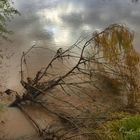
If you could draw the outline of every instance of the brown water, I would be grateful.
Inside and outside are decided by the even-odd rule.
[[[16,90],[21,91],[21,87],[19,82],[20,70],[20,59],[22,52],[28,49],[34,44],[37,46],[45,47],[50,49],[45,50],[41,51],[39,49],[32,53],[32,59],[28,62],[29,71],[29,75],[33,75],[38,69],[40,67],[50,60],[54,53],[51,49],[55,51],[60,47],[65,48],[71,45],[81,36],[91,35],[93,31],[97,30],[99,31],[103,29],[109,25],[115,23],[119,23],[127,25],[131,29],[135,32],[135,39],[134,44],[136,49],[140,52],[139,43],[140,45],[140,1],[128,0],[68,0],[14,0],[16,8],[20,11],[21,15],[16,17],[8,24],[10,29],[15,33],[9,37],[13,42],[2,41],[1,39],[0,46],[0,53],[3,57],[3,60],[0,56],[0,63],[1,61],[0,70],[0,90],[4,90],[7,88],[15,89]],[[8,108],[4,113],[2,112],[0,120],[2,127],[0,131],[5,130],[5,132],[9,134],[9,136],[24,136],[25,134],[28,136],[35,135],[35,131],[32,126],[27,120],[23,114],[17,109],[13,108]],[[51,122],[50,117],[48,116],[46,121]],[[39,114],[35,114],[36,118]],[[6,127],[4,123],[2,123],[6,121]],[[31,112],[30,108],[28,111]]]

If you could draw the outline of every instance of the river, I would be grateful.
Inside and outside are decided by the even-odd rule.
[[[134,31],[135,35],[134,45],[137,51],[140,52],[140,13],[140,1],[136,0],[97,0],[14,0],[14,4],[21,14],[20,16],[16,16],[11,22],[8,22],[8,28],[13,31],[13,34],[8,36],[11,42],[5,40],[1,40],[0,45],[0,56],[2,55],[4,57],[0,58],[0,87],[2,91],[8,88],[19,91],[21,92],[20,79],[20,60],[22,53],[28,49],[33,45],[36,45],[37,47],[41,47],[50,48],[43,51],[37,50],[32,53],[28,66],[29,67],[28,74],[33,76],[35,72],[50,60],[54,53],[59,47],[66,48],[74,43],[80,36],[83,37],[90,35],[95,31],[100,31],[102,30],[111,24],[116,23],[122,24],[127,26]],[[10,118],[5,118],[10,122],[7,127],[13,127],[17,128],[19,124],[21,127],[19,132],[23,132],[22,135],[27,134],[26,127],[29,127],[29,132],[34,134],[34,130],[28,123],[19,111],[18,109],[8,109],[8,114],[17,114],[15,115],[10,115]],[[13,134],[10,134],[15,136],[16,130],[11,131],[11,128],[8,132]],[[19,123],[13,122],[12,120],[18,120]],[[7,114],[4,115],[7,116]]]
[[[91,35],[95,30],[101,31],[110,24],[117,23],[126,25],[135,32],[135,36],[134,45],[137,50],[140,51],[139,45],[140,43],[140,2],[138,1],[124,0],[126,1],[116,0],[68,0],[27,0],[29,1],[21,0],[14,0],[14,4],[16,8],[21,12],[21,16],[16,16],[12,21],[8,23],[8,28],[15,32],[9,36],[12,42],[1,41],[0,47],[3,52],[0,52],[3,56],[0,72],[1,74],[1,89],[3,90],[7,88],[17,89],[21,89],[19,82],[19,77],[20,69],[19,65],[21,56],[23,51],[25,51],[34,44],[38,46],[46,47],[55,50],[60,47],[67,47],[71,45],[81,36]],[[33,60],[29,65],[32,66],[30,73],[37,70],[41,66],[45,56],[40,57],[39,52],[34,55]],[[51,53],[46,51],[47,55],[47,60],[52,57]]]

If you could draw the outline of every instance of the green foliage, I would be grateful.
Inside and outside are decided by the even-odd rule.
[[[95,71],[95,67],[97,72],[99,73],[95,73],[101,78],[98,80],[102,80],[104,78],[109,82],[108,87],[113,89],[114,90],[120,90],[120,86],[122,90],[128,93],[128,105],[132,107],[135,103],[137,98],[136,96],[139,92],[139,83],[137,75],[139,75],[139,71],[138,67],[140,60],[139,54],[136,52],[133,46],[134,33],[124,26],[123,25],[113,24],[100,33],[95,33],[94,36],[95,36],[93,42],[93,51],[91,51],[91,55],[96,53],[98,56],[96,55],[96,62],[93,66],[93,70],[89,70],[91,71]]]
[[[15,15],[19,14],[19,13],[13,6],[13,2],[10,0],[0,0],[0,37],[3,37],[1,38],[7,39],[7,34],[11,33],[8,29],[7,31],[7,26],[6,22],[11,20],[14,16]]]
[[[140,136],[140,115],[131,116],[129,115],[126,117],[125,117],[122,119],[108,122],[105,126],[105,136],[106,140],[139,140]]]

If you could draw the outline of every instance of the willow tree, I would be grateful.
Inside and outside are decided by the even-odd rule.
[[[139,68],[138,70],[139,64],[139,55],[135,50],[133,46],[134,33],[124,26],[115,24],[115,25],[110,26],[105,30],[97,35],[95,32],[95,36],[93,42],[92,52],[99,54],[95,56],[96,60],[94,66],[93,64],[94,69],[96,65],[96,70],[101,77],[104,78],[106,83],[109,83],[109,88],[113,87],[117,87],[119,89],[123,90],[128,93],[127,94],[128,103],[126,103],[130,106],[133,106],[138,98],[139,94]],[[96,71],[91,68],[89,69],[95,72]]]
[[[15,15],[20,13],[13,7],[13,2],[10,0],[0,0],[0,37],[7,39],[6,38],[7,34],[11,33],[10,32],[7,28],[7,24],[6,23],[11,20],[14,16]]]

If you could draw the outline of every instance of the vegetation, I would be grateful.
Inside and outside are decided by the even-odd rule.
[[[112,97],[115,97],[116,95],[120,95],[120,92],[125,92],[127,96],[128,101],[127,106],[134,106],[137,102],[137,98],[139,94],[139,83],[137,77],[136,77],[139,73],[138,65],[139,63],[139,56],[133,47],[133,32],[129,31],[127,27],[121,25],[113,24],[100,33],[94,33],[92,37],[88,41],[83,40],[79,40],[72,46],[66,50],[58,49],[50,61],[37,72],[34,77],[29,77],[28,72],[29,68],[28,63],[30,60],[30,56],[32,51],[36,50],[45,49],[40,47],[32,46],[27,52],[23,52],[21,59],[21,83],[25,90],[22,96],[16,92],[9,92],[17,97],[9,106],[19,108],[23,113],[32,123],[38,133],[44,140],[49,139],[53,140],[53,138],[58,140],[73,139],[92,139],[99,140],[102,138],[96,130],[101,122],[106,122],[108,114],[111,110],[106,110],[105,104],[99,105],[95,102],[94,97],[94,93],[90,91],[91,89],[96,92],[99,91],[105,93],[105,89],[111,90]],[[55,118],[57,123],[51,126],[44,129],[40,127],[40,126],[25,109],[25,105],[23,103],[28,105],[29,101],[34,106],[38,106],[48,113],[52,114]],[[135,122],[139,122],[139,117],[128,118],[125,123],[123,119],[120,124],[119,121],[115,122],[116,127],[120,130],[121,125],[124,125],[126,133],[131,132],[134,132],[135,136],[139,130],[137,125],[134,131],[131,130],[131,126],[127,129],[128,126],[132,124],[131,121],[134,119]],[[109,124],[108,131],[110,130],[110,135],[113,128]],[[61,72],[57,71],[60,66],[64,68]],[[77,101],[83,102],[80,105]],[[131,135],[126,135],[127,138]],[[122,135],[120,133],[116,135]],[[119,104],[121,103],[119,99]]]
[[[25,90],[22,96],[16,92],[10,91],[10,94],[14,94],[15,100],[8,107],[18,107],[24,115],[29,119],[37,131],[40,137],[44,140],[50,139],[51,140],[55,140],[81,139],[101,140],[103,137],[108,140],[138,140],[140,136],[140,115],[126,115],[111,121],[106,122],[107,116],[103,116],[102,114],[108,114],[108,112],[97,105],[94,101],[94,94],[88,92],[89,89],[99,90],[101,92],[109,92],[115,95],[120,95],[123,91],[127,96],[127,107],[134,107],[138,100],[139,94],[139,72],[139,56],[133,46],[133,42],[134,36],[133,32],[123,25],[114,24],[99,33],[95,32],[89,40],[77,40],[77,42],[69,48],[65,50],[61,48],[58,49],[49,63],[44,66],[36,73],[34,77],[29,77],[27,67],[29,59],[29,56],[34,49],[44,49],[34,46],[32,46],[27,52],[23,52],[21,59],[21,83]],[[58,123],[49,127],[41,128],[40,126],[25,109],[23,105],[29,102],[34,106],[38,106],[53,115],[54,115]],[[10,32],[7,28],[6,22],[11,20],[13,16],[20,13],[13,7],[11,0],[0,0],[0,36],[5,39]],[[103,136],[99,132],[97,128],[99,127],[101,122],[105,122]],[[57,64],[63,67],[65,71],[59,72],[57,71]],[[84,102],[81,106],[77,104],[77,100]],[[61,106],[68,106],[65,108]],[[75,63],[71,63],[72,60]],[[1,104],[0,109],[2,110]]]
[[[13,6],[13,4],[11,0],[1,0],[0,3],[0,37],[5,38],[3,39],[7,39],[7,34],[11,33],[7,28],[7,23],[6,25],[7,21],[10,21],[14,16],[15,15],[19,14],[19,13]]]
[[[115,116],[110,115],[104,104],[99,105],[95,102],[93,90],[95,92],[99,91],[105,94],[105,92],[111,93],[114,97],[123,93],[127,96],[127,107],[131,108],[135,106],[139,99],[139,64],[140,60],[139,55],[134,49],[133,44],[134,34],[126,26],[115,24],[108,27],[100,33],[95,32],[89,40],[79,39],[76,43],[66,50],[58,49],[51,60],[47,64],[37,71],[34,77],[30,77],[28,73],[28,62],[30,61],[29,56],[35,49],[39,50],[44,48],[33,46],[26,52],[23,52],[21,59],[21,84],[25,90],[22,95],[12,90],[7,90],[7,94],[12,94],[15,96],[15,100],[8,107],[18,107],[33,125],[39,136],[44,140],[70,140],[74,139],[109,140],[139,140],[140,136],[140,115],[136,115],[128,113],[120,113],[113,115]],[[13,7],[13,2],[7,0],[0,0],[0,37],[7,39],[7,34],[11,33],[7,28],[6,22],[11,20],[16,15],[20,13]],[[45,111],[55,117],[57,123],[51,125],[43,128],[37,123],[25,108],[30,102],[33,106],[42,108]],[[60,72],[57,71],[58,65],[65,69]],[[0,104],[0,111],[3,111],[4,106]],[[101,123],[105,124],[102,127]],[[120,99],[118,104],[121,103]],[[137,0],[132,2],[138,2]],[[108,121],[108,116],[110,117]],[[102,128],[100,132],[100,127]],[[27,139],[23,137],[22,139]]]
[[[95,35],[94,44],[95,42],[95,48],[94,48],[92,53],[94,53],[96,49],[98,53],[98,54],[97,62],[96,62],[98,73],[99,71],[99,76],[100,76],[106,79],[104,80],[109,82],[109,88],[115,88],[116,91],[120,88],[126,92],[127,92],[128,96],[128,106],[134,106],[134,105],[136,101],[137,97],[136,97],[139,92],[139,82],[137,76],[139,72],[138,68],[139,60],[139,55],[135,50],[133,46],[133,40],[134,36],[133,32],[129,31],[129,29],[123,26],[115,25],[108,27],[105,31]],[[102,59],[98,59],[98,58],[100,58]]]
[[[140,115],[129,115],[131,114],[123,116],[123,118],[116,120],[110,121],[105,124],[105,139],[110,140],[139,140],[140,136]]]

